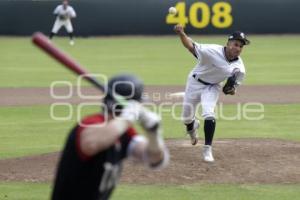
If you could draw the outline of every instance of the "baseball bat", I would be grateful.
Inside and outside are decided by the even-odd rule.
[[[88,81],[102,91],[105,92],[105,87],[93,77],[89,75],[89,72],[82,66],[71,57],[54,45],[44,34],[40,32],[37,32],[33,34],[32,38],[32,42],[41,49],[49,55],[69,69],[73,72],[79,75],[81,75]]]

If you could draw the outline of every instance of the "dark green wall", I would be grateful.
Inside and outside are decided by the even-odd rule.
[[[78,16],[73,22],[76,34],[84,36],[93,35],[143,34],[173,34],[172,27],[174,25],[166,23],[167,10],[170,6],[174,6],[179,2],[184,6],[185,4],[186,15],[189,22],[186,24],[186,28],[189,33],[211,33],[216,34],[227,33],[236,30],[242,30],[247,33],[300,33],[300,1],[296,0],[232,0],[228,1],[204,0],[202,4],[197,1],[189,0],[185,1],[149,0],[72,0],[71,4],[77,12]],[[45,0],[36,1],[26,0],[0,0],[0,35],[29,35],[36,31],[41,31],[47,34],[51,29],[55,18],[52,14],[53,10],[61,1]],[[229,26],[222,28],[217,28],[212,21],[212,17],[216,14],[212,14],[212,8],[221,2],[224,2],[233,9],[228,15],[232,17],[233,21]],[[202,22],[202,10],[208,9],[209,13],[205,14],[203,19],[208,21],[203,28],[195,28],[191,22],[190,7],[202,7],[196,10],[197,16],[193,21],[197,18],[200,23]]]

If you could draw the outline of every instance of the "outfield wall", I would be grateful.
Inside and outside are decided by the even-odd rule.
[[[222,34],[230,32],[234,30],[242,30],[248,33],[300,33],[300,1],[296,0],[229,0],[225,1],[215,0],[205,0],[201,1],[189,0],[184,1],[160,0],[71,0],[71,4],[77,12],[78,16],[73,22],[76,34],[84,36],[95,35],[145,34],[173,34],[172,27],[175,23],[180,23],[184,25],[189,33],[218,34]],[[55,6],[61,3],[61,1],[51,0],[0,0],[0,35],[28,35],[38,30],[47,33],[51,30],[55,18],[52,14]],[[170,6],[176,6],[179,12],[176,16],[168,15],[167,11]]]

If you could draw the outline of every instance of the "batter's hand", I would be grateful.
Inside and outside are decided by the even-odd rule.
[[[178,24],[179,25],[175,25],[174,28],[175,33],[180,34],[184,33],[184,29],[182,25]]]
[[[154,132],[157,131],[153,129],[157,129],[160,125],[161,121],[161,117],[155,113],[143,107],[141,110],[140,115],[140,116],[139,120],[141,125],[146,131]]]
[[[131,123],[133,123],[138,120],[139,120],[142,107],[140,103],[134,100],[129,100],[131,101],[128,101],[122,111],[122,112],[119,117]]]

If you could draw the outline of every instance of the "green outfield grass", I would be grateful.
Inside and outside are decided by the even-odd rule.
[[[8,183],[0,182],[0,199],[7,200],[48,200],[49,198],[51,189],[49,184],[31,183],[19,183],[13,182]]]
[[[32,107],[0,107],[0,159],[12,157],[36,154],[57,151],[61,149],[67,134],[74,124],[76,120],[76,106],[73,107],[74,111],[72,119],[67,121],[56,121],[50,118],[50,106],[36,106]],[[295,123],[300,120],[299,109],[300,111],[300,104],[294,104],[290,105],[264,105],[264,119],[258,121],[254,120],[250,121],[242,117],[240,120],[225,120],[221,118],[217,121],[216,138],[249,138],[253,137],[268,138],[276,138],[300,141],[300,134],[298,128]],[[184,132],[184,127],[179,119],[175,120],[169,112],[171,108],[169,107],[162,112],[163,124],[165,130],[163,135],[167,138],[185,138]],[[234,105],[225,105],[223,115],[227,117],[236,117],[238,108]],[[55,111],[55,116],[66,116],[68,112],[64,107],[58,107]],[[93,107],[88,107],[83,110],[83,115],[94,112],[100,109]],[[181,109],[179,106],[175,111],[175,116],[179,118]],[[251,114],[252,117],[263,114],[259,113],[255,115]]]
[[[51,118],[50,111],[50,106],[36,106],[32,107],[0,107],[0,133],[1,131],[0,140],[0,159],[3,158],[43,153],[61,150],[68,132],[72,128],[76,121],[77,117],[76,105],[72,107],[74,113],[73,114],[71,119],[58,121]],[[57,117],[66,117],[70,111],[65,107],[59,107],[54,108],[54,115]],[[95,112],[101,108],[92,106],[83,109],[83,115]]]
[[[76,38],[76,46],[69,46],[67,38],[55,38],[54,42],[60,47],[74,57],[92,72],[104,74],[109,76],[121,72],[130,72],[138,75],[145,80],[146,84],[165,85],[184,85],[188,73],[197,62],[181,45],[179,39],[174,36],[168,37],[111,37],[89,38]],[[300,70],[299,66],[300,60],[300,36],[250,36],[252,44],[244,49],[243,57],[248,73],[245,84],[257,85],[274,84],[300,84]],[[20,38],[8,37],[0,37],[0,50],[1,60],[0,87],[46,87],[56,80],[67,80],[75,82],[75,77],[31,44],[29,37]],[[210,43],[225,44],[226,40],[226,36],[192,36],[197,42]]]
[[[290,200],[288,199],[299,200],[300,198],[300,185],[242,185],[213,185],[208,184],[204,185],[192,185],[170,186],[140,186],[124,185],[118,188],[115,194],[113,199],[120,200],[127,199],[138,200],[142,199],[149,200],[168,200],[172,199],[177,200],[198,200],[202,199],[209,200]]]
[[[190,185],[172,186],[164,185],[162,186],[158,185],[154,186],[132,185],[120,185],[113,194],[112,200],[122,200],[126,199],[135,200],[167,200],[171,199],[178,200],[197,200],[201,199],[210,200],[292,200],[299,200],[300,198],[299,192],[300,188],[300,185],[226,185],[212,185],[209,184],[205,185]],[[0,183],[0,199],[19,200],[46,200],[52,190],[48,184],[10,183]]]

